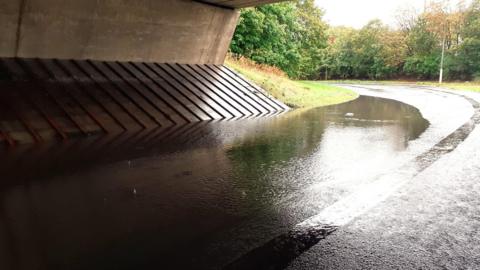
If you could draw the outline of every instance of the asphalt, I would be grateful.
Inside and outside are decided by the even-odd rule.
[[[415,105],[432,124],[420,139],[439,143],[455,131],[460,135],[444,143],[439,154],[410,178],[403,174],[398,185],[388,185],[380,197],[370,204],[360,201],[355,203],[365,204],[365,209],[350,205],[353,201],[344,199],[343,209],[337,208],[336,217],[323,216],[318,222],[339,223],[337,229],[291,262],[286,269],[480,269],[480,129],[476,112],[475,103],[480,101],[480,94],[469,92],[451,91],[435,88],[419,88],[403,86],[352,86],[348,86],[364,95],[382,96]],[[462,113],[449,106],[442,107],[426,96],[442,96],[445,100],[463,102],[467,100],[472,105]],[[383,178],[395,179],[395,173],[389,172]],[[353,196],[357,193],[366,192],[357,190],[346,196]],[[318,215],[322,216],[326,209],[322,209]],[[351,207],[351,212],[344,209]],[[428,151],[423,148],[418,151]]]

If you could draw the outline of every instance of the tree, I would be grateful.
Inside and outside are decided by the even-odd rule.
[[[463,41],[458,50],[458,58],[460,64],[459,71],[468,77],[464,79],[470,79],[472,76],[478,80],[480,79],[480,0],[474,0],[469,8],[466,13],[464,26],[461,32],[462,38],[463,36]]]
[[[281,4],[259,6],[259,7],[244,9],[241,12],[240,20],[234,35],[230,49],[233,53],[242,55],[251,59],[257,62],[271,65],[279,67],[291,76],[296,76],[298,69],[300,59],[298,38],[295,37],[300,31],[299,25],[296,21],[296,6],[292,3],[279,3]]]
[[[403,35],[398,31],[393,31],[383,24],[378,20],[373,20],[360,30],[342,27],[334,28],[330,30],[329,48],[326,52],[327,57],[325,57],[329,67],[331,76],[340,78],[379,79],[391,77],[402,67],[405,50],[404,46],[399,45],[403,40]]]
[[[438,45],[438,39],[436,35],[429,30],[427,20],[423,17],[418,17],[416,23],[412,29],[411,29],[406,38],[406,44],[408,51],[403,70],[406,75],[415,77],[419,79],[432,79],[438,75],[438,69],[440,65],[440,51]]]
[[[322,66],[323,51],[327,46],[327,37],[326,33],[327,25],[322,21],[323,11],[315,6],[314,0],[303,0],[297,2],[297,21],[300,26],[300,31],[297,36],[300,40],[300,51],[301,58],[300,69],[297,77],[303,78],[316,79],[320,73]]]
[[[298,0],[294,2],[288,2],[245,9],[241,10],[241,17],[231,45],[231,52],[247,57],[257,62],[275,66],[286,72],[290,77],[300,79],[338,78],[381,79],[407,76],[422,79],[433,79],[439,76],[439,68],[444,66],[445,78],[468,80],[476,77],[480,79],[480,0],[474,0],[467,9],[463,0],[456,6],[452,6],[448,0],[431,1],[423,13],[407,7],[397,13],[398,29],[393,29],[378,20],[373,20],[359,30],[346,27],[330,27],[322,20],[324,11],[315,6],[315,0]]]
[[[312,78],[316,76],[321,65],[321,50],[326,47],[326,24],[322,21],[323,11],[315,6],[313,0],[303,0],[296,3],[283,3],[261,6],[242,10],[238,26],[235,32],[230,49],[232,53],[242,55],[260,63],[276,66],[282,69],[290,76],[296,78]]]
[[[441,83],[443,79],[444,61],[444,57],[447,50],[451,50],[453,46],[458,46],[460,42],[460,30],[462,27],[464,21],[463,0],[459,3],[457,12],[451,9],[450,1],[443,1],[431,2],[426,11],[423,15],[427,23],[429,30],[437,36],[441,42],[441,50],[439,78],[439,82]]]
[[[349,78],[353,78],[353,69],[354,71],[353,62],[354,56],[355,54],[353,45],[355,40],[358,33],[355,29],[350,28],[346,27],[336,27],[329,30],[329,36],[328,47],[324,51],[323,58],[325,62],[325,66],[330,70],[330,77],[335,78],[339,78],[344,79]]]
[[[418,13],[414,6],[406,5],[404,6],[399,8],[396,12],[395,18],[399,29],[401,31],[406,35],[410,33],[416,25],[418,17],[419,17]]]

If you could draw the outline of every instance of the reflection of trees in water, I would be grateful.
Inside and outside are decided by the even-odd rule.
[[[282,164],[289,161],[294,157],[299,158],[309,155],[317,149],[325,130],[326,124],[324,112],[320,110],[310,110],[312,111],[294,112],[289,115],[275,119],[259,134],[253,137],[250,137],[233,146],[227,153],[228,157],[232,160],[232,168],[237,187],[246,192],[246,202],[251,205],[247,207],[254,207],[258,204],[268,204],[273,198],[271,192],[275,192],[273,179],[269,178],[269,171]]]
[[[312,154],[317,151],[326,128],[331,124],[338,126],[366,128],[371,127],[385,127],[394,141],[400,143],[399,148],[405,149],[409,141],[418,138],[428,126],[428,122],[421,115],[417,109],[409,105],[392,100],[363,96],[355,100],[344,104],[295,113],[276,119],[258,135],[245,139],[231,148],[227,154],[232,161],[233,171],[238,187],[247,192],[247,202],[257,204],[268,204],[273,200],[276,194],[271,193],[282,192],[276,189],[275,177],[288,177],[274,172],[280,165],[291,161],[294,157],[297,161]],[[355,114],[350,119],[344,115],[349,112]],[[302,169],[302,166],[295,166],[296,169]]]
[[[235,145],[228,153],[243,159],[247,159],[251,160],[256,159],[263,164],[270,164],[273,162],[285,161],[294,156],[299,156],[308,154],[315,149],[319,142],[325,129],[324,113],[322,111],[313,113],[305,112],[296,115],[279,118],[274,120],[265,127],[261,134],[257,134],[244,140],[239,144]]]
[[[365,96],[361,96],[356,100],[346,103],[330,107],[327,111],[336,113],[334,114],[329,114],[328,120],[346,126],[356,126],[360,127],[377,126],[384,126],[395,125],[401,133],[392,134],[392,136],[403,136],[397,140],[402,142],[403,148],[407,147],[409,141],[416,139],[424,132],[430,123],[422,117],[418,109],[407,104],[393,100]],[[354,113],[352,119],[343,117],[346,112]],[[353,119],[367,120],[365,121],[354,121]]]

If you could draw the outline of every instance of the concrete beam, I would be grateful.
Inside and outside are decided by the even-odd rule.
[[[288,0],[195,0],[197,1],[211,4],[213,5],[226,7],[233,8],[240,8],[249,7],[267,4],[275,3],[279,2],[290,1]]]
[[[73,59],[89,59],[111,61],[174,62],[181,63],[210,64],[223,64],[239,15],[237,10],[218,7],[187,0],[101,0],[0,0],[0,26],[3,31],[0,37],[0,57],[27,57]]]

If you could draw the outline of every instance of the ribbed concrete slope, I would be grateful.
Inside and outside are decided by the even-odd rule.
[[[81,61],[70,60],[3,58],[0,62],[0,141],[11,145],[27,142],[39,142],[53,138],[66,139],[75,135],[86,135],[94,133],[115,133],[145,129],[177,126],[202,121],[236,119],[274,115],[288,110],[287,106],[276,100],[225,66],[209,65],[188,65],[153,63]]]

